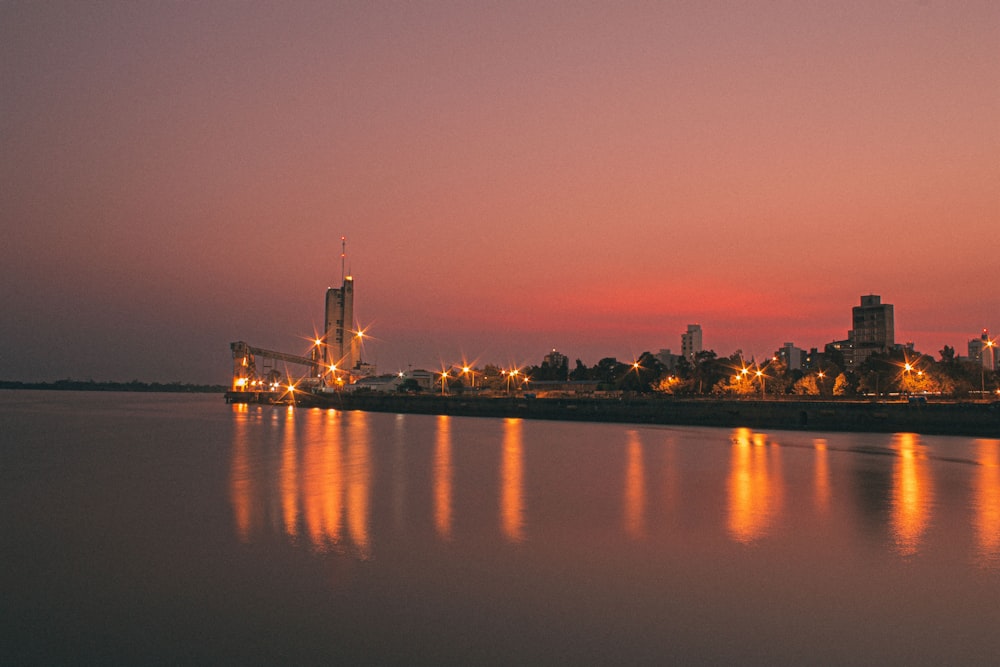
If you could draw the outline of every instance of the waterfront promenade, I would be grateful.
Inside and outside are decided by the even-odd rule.
[[[295,394],[294,403],[301,406],[382,412],[488,417],[697,426],[771,428],[791,430],[875,432],[894,432],[1000,438],[1000,402],[936,402],[912,404],[904,401],[884,402],[838,400],[830,401],[792,399],[719,399],[659,397],[580,398],[486,397],[463,395],[356,393],[322,394]],[[273,402],[271,395],[229,391],[226,395],[227,402]],[[287,395],[278,402],[293,402]]]

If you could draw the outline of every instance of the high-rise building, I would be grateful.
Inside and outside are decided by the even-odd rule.
[[[982,365],[982,367],[988,370],[996,370],[996,344],[990,339],[988,329],[984,328],[980,337],[976,339],[971,339],[968,343],[968,356],[971,361]]]
[[[679,359],[679,355],[673,354],[670,349],[660,349],[658,353],[655,356],[667,371],[672,372],[676,370],[677,364]]]
[[[861,296],[861,305],[852,308],[852,328],[848,336],[851,345],[852,359],[848,360],[848,366],[857,367],[873,354],[886,352],[894,347],[894,309],[892,304],[882,304],[880,295]]]
[[[774,356],[780,359],[785,363],[786,367],[789,371],[802,369],[804,365],[805,351],[796,347],[791,342],[787,342],[776,352]]]
[[[682,333],[681,342],[682,356],[689,361],[693,361],[696,354],[702,351],[702,330],[700,324],[688,324],[686,333]]]
[[[568,364],[568,357],[553,348],[551,352],[543,357],[543,363],[547,363],[550,368],[556,369]]]
[[[326,294],[325,315],[325,352],[324,365],[328,367],[334,365],[339,369],[351,370],[357,361],[356,338],[352,329],[354,323],[353,312],[354,283],[352,276],[345,276],[341,288],[329,287]]]

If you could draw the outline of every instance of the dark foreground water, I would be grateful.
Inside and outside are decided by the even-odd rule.
[[[538,664],[996,664],[1000,645],[1000,441],[911,435],[823,434],[457,418],[225,405],[219,396],[0,392],[0,664],[303,664]]]

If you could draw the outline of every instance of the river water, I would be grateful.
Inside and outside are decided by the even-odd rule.
[[[220,396],[0,391],[0,536],[2,540],[0,660],[3,664],[519,664],[995,664],[1000,649],[1000,440],[913,435],[817,433],[460,418],[224,404]]]

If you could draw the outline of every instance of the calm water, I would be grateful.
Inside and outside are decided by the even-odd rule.
[[[0,392],[0,523],[2,539],[0,663],[330,663],[478,664],[482,663],[923,664],[995,664],[1000,647],[1000,441],[908,435],[825,434],[474,419],[225,405],[220,396]]]

